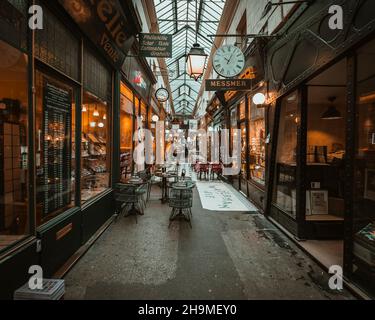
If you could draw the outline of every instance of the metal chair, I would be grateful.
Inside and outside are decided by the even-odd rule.
[[[138,205],[138,210],[142,213],[144,213],[144,210],[141,197],[138,191],[139,187],[138,186],[127,184],[117,184],[115,194],[116,208],[117,206],[116,213],[118,214],[117,218],[122,215],[125,215],[126,212],[129,211],[129,208],[136,210]],[[137,213],[135,214],[136,222],[138,223]]]
[[[192,215],[193,197],[193,193],[192,188],[187,187],[186,189],[174,189],[172,188],[170,192],[169,205],[172,209],[170,220],[169,229],[174,219],[178,216],[184,216],[189,223],[189,224],[192,229],[191,219],[192,221]]]

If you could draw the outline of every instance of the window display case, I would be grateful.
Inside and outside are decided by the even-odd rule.
[[[29,234],[28,195],[27,189],[28,169],[28,149],[27,136],[28,122],[27,118],[28,106],[28,91],[27,74],[28,60],[27,56],[17,49],[0,40],[0,51],[2,54],[0,65],[0,173],[0,252]]]
[[[133,92],[123,83],[121,83],[120,110],[120,172],[121,180],[125,180],[131,175],[132,171],[132,162],[133,156],[132,152],[133,140],[133,133],[134,113],[133,96]]]
[[[264,187],[265,183],[266,167],[266,147],[265,108],[259,108],[255,105],[250,102],[249,125],[250,130],[249,131],[250,136],[249,140],[250,142],[250,161],[249,165],[250,169],[250,177],[252,181],[261,186]]]
[[[82,160],[81,183],[82,188],[81,201],[83,203],[106,190],[109,186],[109,176],[110,160],[109,151],[110,147],[109,140],[109,119],[110,111],[106,102],[104,102],[90,93],[85,92],[82,110],[82,139],[81,154]]]
[[[273,203],[277,208],[290,216],[291,218],[296,219],[296,179],[297,145],[298,120],[300,115],[298,99],[298,94],[295,92],[290,95],[282,99],[279,122],[279,131],[278,135],[276,159],[275,177],[273,195]]]

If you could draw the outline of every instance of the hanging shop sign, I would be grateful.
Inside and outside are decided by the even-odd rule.
[[[160,88],[156,91],[155,96],[156,98],[159,102],[164,103],[169,100],[170,95],[168,90],[164,88]]]
[[[251,81],[250,89],[252,89],[251,86],[254,85],[253,80],[257,78],[257,73],[258,73],[256,68],[251,66],[252,67],[249,67],[243,72],[239,78],[242,80],[244,80],[246,79]],[[236,95],[237,91],[242,91],[240,90],[230,90],[224,94],[225,101],[229,101],[231,99]]]
[[[135,41],[135,37],[128,34],[126,30],[127,21],[124,15],[118,0],[58,0],[61,4],[74,20],[92,41],[97,45],[100,50],[108,59],[115,68],[120,69],[129,50]]]
[[[252,86],[252,80],[250,79],[232,79],[228,80],[214,79],[207,79],[205,82],[205,90],[208,91],[243,91],[250,90]]]
[[[143,33],[139,36],[140,47],[139,52],[140,56],[146,57],[163,58],[172,58],[172,35],[159,34],[147,33],[149,34]]]

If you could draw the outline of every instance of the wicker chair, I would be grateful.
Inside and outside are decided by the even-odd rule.
[[[117,210],[116,209],[117,217],[122,216],[120,215],[125,215],[127,211],[131,208],[138,208],[140,212],[144,213],[144,210],[142,202],[142,197],[138,191],[139,187],[134,185],[130,185],[118,184],[116,187],[115,197]],[[136,222],[138,222],[137,215],[136,215]]]
[[[169,227],[171,226],[173,219],[176,215],[184,215],[189,223],[192,229],[191,219],[192,221],[192,215],[193,197],[193,193],[192,189],[187,187],[187,188],[182,190],[180,189],[171,189],[170,192],[169,205],[172,209],[171,217]]]

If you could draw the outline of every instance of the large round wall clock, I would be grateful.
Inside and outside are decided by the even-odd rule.
[[[163,88],[159,88],[156,92],[155,95],[157,100],[162,103],[167,102],[169,98],[169,91],[167,89]]]
[[[243,70],[245,66],[245,58],[243,53],[241,49],[233,45],[226,45],[219,48],[216,52],[213,61],[213,66],[216,72],[221,76],[227,78],[231,78],[236,76],[240,74]]]

